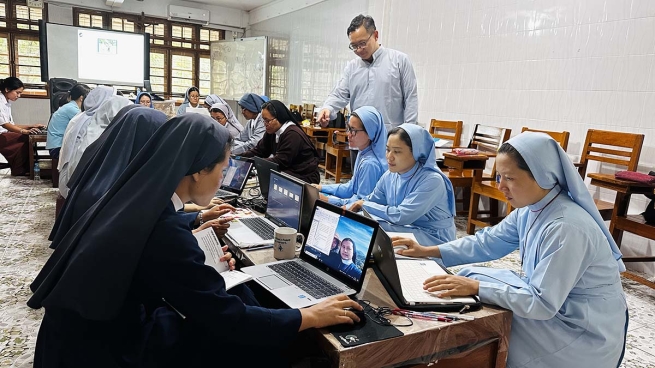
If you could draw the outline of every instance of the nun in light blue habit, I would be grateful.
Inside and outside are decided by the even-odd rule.
[[[403,134],[408,135],[411,142],[410,148],[415,164],[406,172],[402,173],[387,171],[381,177],[372,193],[363,200],[362,207],[372,215],[378,218],[382,227],[387,231],[396,232],[410,232],[414,234],[420,244],[439,244],[454,240],[456,236],[456,230],[454,222],[455,210],[455,201],[452,184],[436,165],[434,141],[429,132],[420,126],[413,124],[403,124],[390,131],[387,142],[393,134],[398,134],[402,138]]]
[[[496,226],[483,228],[474,235],[438,246],[445,266],[484,262],[500,258],[518,249],[521,262],[521,273],[483,267],[465,267],[459,274],[479,281],[479,297],[483,303],[498,305],[513,312],[507,367],[566,367],[613,368],[619,365],[623,354],[628,321],[626,300],[622,288],[619,273],[625,270],[619,250],[602,219],[585,184],[564,151],[554,140],[545,134],[525,132],[507,141],[500,149],[496,161],[500,178],[498,186],[512,202],[538,194],[533,200],[526,200]]]
[[[374,107],[364,106],[354,111],[351,116],[351,123],[354,123],[353,117],[358,118],[363,126],[363,131],[355,129],[351,126],[349,136],[351,150],[354,144],[361,144],[355,163],[352,178],[348,183],[324,185],[320,186],[321,192],[328,194],[327,198],[329,203],[340,206],[347,205],[368,195],[372,192],[381,176],[388,168],[385,155],[387,132],[382,116]]]

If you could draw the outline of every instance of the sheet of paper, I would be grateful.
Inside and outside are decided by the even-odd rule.
[[[230,271],[228,263],[224,261],[220,261],[220,258],[225,254],[222,250],[221,245],[213,229],[210,227],[194,234],[200,247],[203,251],[205,255],[205,264],[210,266],[217,270],[221,275],[226,283],[226,291],[237,285],[250,280],[253,277],[239,271]]]
[[[434,139],[435,144],[434,142],[436,148],[440,147],[444,147],[448,145],[452,145],[452,141],[443,139],[435,138]]]
[[[206,108],[199,108],[187,107],[186,109],[186,113],[195,113],[208,116],[211,116],[209,112]]]
[[[207,228],[194,234],[200,247],[203,251],[205,255],[205,264],[215,268],[220,273],[229,270],[229,266],[227,262],[221,262],[220,259],[224,254],[221,248],[221,245],[212,227]]]

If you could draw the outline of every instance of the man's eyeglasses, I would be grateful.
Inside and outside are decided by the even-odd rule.
[[[349,49],[356,51],[362,48],[366,47],[367,44],[370,39],[373,35],[375,33],[371,33],[368,38],[364,41],[360,42],[356,44],[351,44],[349,45]]]
[[[350,136],[355,137],[357,134],[357,132],[364,131],[365,131],[364,129],[356,130],[358,129],[353,129],[348,125],[346,125],[346,133],[352,135]]]

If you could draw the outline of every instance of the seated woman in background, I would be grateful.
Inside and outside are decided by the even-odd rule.
[[[90,90],[90,88],[83,84],[77,84],[69,91],[69,102],[54,112],[50,119],[47,130],[47,136],[46,147],[49,151],[50,155],[53,159],[58,159],[64,135],[66,128],[73,117],[79,113],[83,107],[83,102]]]
[[[118,129],[108,129],[98,141],[103,141],[95,155],[82,170],[84,174],[71,196],[69,206],[79,219],[59,229],[64,235],[31,287],[34,293],[27,304],[33,308],[46,308],[37,341],[34,364],[37,368],[56,365],[70,367],[116,366],[205,367],[219,364],[227,367],[243,365],[245,355],[250,365],[282,367],[280,351],[288,347],[302,330],[358,321],[358,317],[349,308],[362,310],[361,306],[345,296],[335,296],[306,309],[267,309],[259,306],[251,291],[243,284],[226,291],[224,278],[212,267],[205,265],[205,257],[182,213],[178,211],[186,200],[206,206],[220,185],[223,171],[228,165],[230,136],[226,129],[207,117],[194,113],[169,120],[154,132],[137,153],[130,149],[136,137],[146,137],[153,129],[140,132],[141,124],[124,124]],[[99,186],[109,189],[93,204],[76,196]],[[217,340],[229,346],[229,353],[216,356]],[[127,163],[124,170],[117,170],[106,162]],[[228,252],[222,259],[235,267]]]
[[[177,111],[177,116],[179,116],[186,113],[186,108],[189,107],[196,108],[200,107],[199,100],[200,97],[199,90],[197,87],[194,86],[187,89],[183,103],[180,106]]]
[[[210,113],[211,117],[216,121],[227,128],[232,138],[238,137],[244,128],[242,124],[238,121],[229,105],[222,103],[216,103],[211,106]]]
[[[239,155],[255,147],[258,142],[262,139],[266,131],[265,125],[261,115],[261,107],[265,101],[262,96],[252,93],[246,93],[238,102],[242,113],[248,121],[244,129],[234,140],[232,148],[232,154]]]
[[[6,159],[11,169],[11,176],[22,176],[30,173],[29,162],[29,134],[39,134],[45,126],[40,124],[30,125],[20,125],[14,124],[11,109],[11,103],[17,100],[21,95],[24,89],[24,84],[17,78],[13,77],[9,77],[0,81],[0,152]]]
[[[89,92],[83,103],[84,111],[73,118],[66,128],[60,152],[60,157],[58,165],[59,175],[59,191],[62,197],[66,198],[68,194],[67,182],[74,171],[69,170],[69,164],[75,155],[76,149],[76,145],[80,131],[96,113],[99,107],[117,93],[114,87],[100,85]]]
[[[143,106],[153,108],[152,100],[152,96],[147,92],[143,91],[138,93],[135,99],[135,104],[139,104]]]
[[[281,101],[272,100],[262,105],[262,115],[265,125],[266,133],[253,150],[243,152],[240,156],[249,157],[255,156],[268,159],[278,164],[281,171],[292,175],[309,183],[320,183],[318,167],[319,160],[317,151],[307,136],[294,119],[288,109]]]
[[[420,242],[431,244],[439,244],[456,239],[456,231],[454,222],[455,210],[455,201],[451,181],[436,167],[434,140],[427,130],[415,124],[404,124],[391,130],[388,136],[386,154],[389,170],[383,174],[372,193],[363,199],[355,202],[351,207],[351,211],[358,211],[363,208],[380,220],[381,225],[386,231],[399,232],[412,232]]]
[[[497,185],[515,209],[497,225],[485,228],[472,235],[439,246],[423,247],[408,239],[395,238],[392,244],[409,246],[407,250],[397,251],[402,255],[420,257],[440,257],[446,266],[483,262],[498,259],[518,249],[521,262],[521,272],[483,267],[466,267],[458,275],[436,276],[425,280],[424,289],[443,297],[478,295],[483,303],[498,305],[513,312],[507,364],[512,367],[619,367],[624,352],[628,318],[627,306],[621,283],[620,272],[625,271],[620,251],[602,219],[585,184],[563,149],[547,134],[526,132],[520,134],[502,145],[496,158]]]
[[[350,147],[359,151],[354,166],[352,179],[347,183],[343,184],[313,185],[329,196],[321,195],[321,199],[338,206],[347,205],[368,195],[372,192],[381,176],[388,168],[385,156],[387,132],[382,116],[374,107],[365,106],[353,111],[346,127],[348,134],[348,139]]]

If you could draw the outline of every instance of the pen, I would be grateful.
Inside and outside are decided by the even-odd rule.
[[[251,248],[246,248],[246,251],[251,251],[263,249],[272,248],[273,246],[273,244],[267,244],[265,245],[261,245],[250,247]]]
[[[448,316],[444,316],[412,311],[397,309],[393,311],[393,314],[403,315],[404,316],[417,319],[426,320],[445,322],[451,322],[454,320]]]

